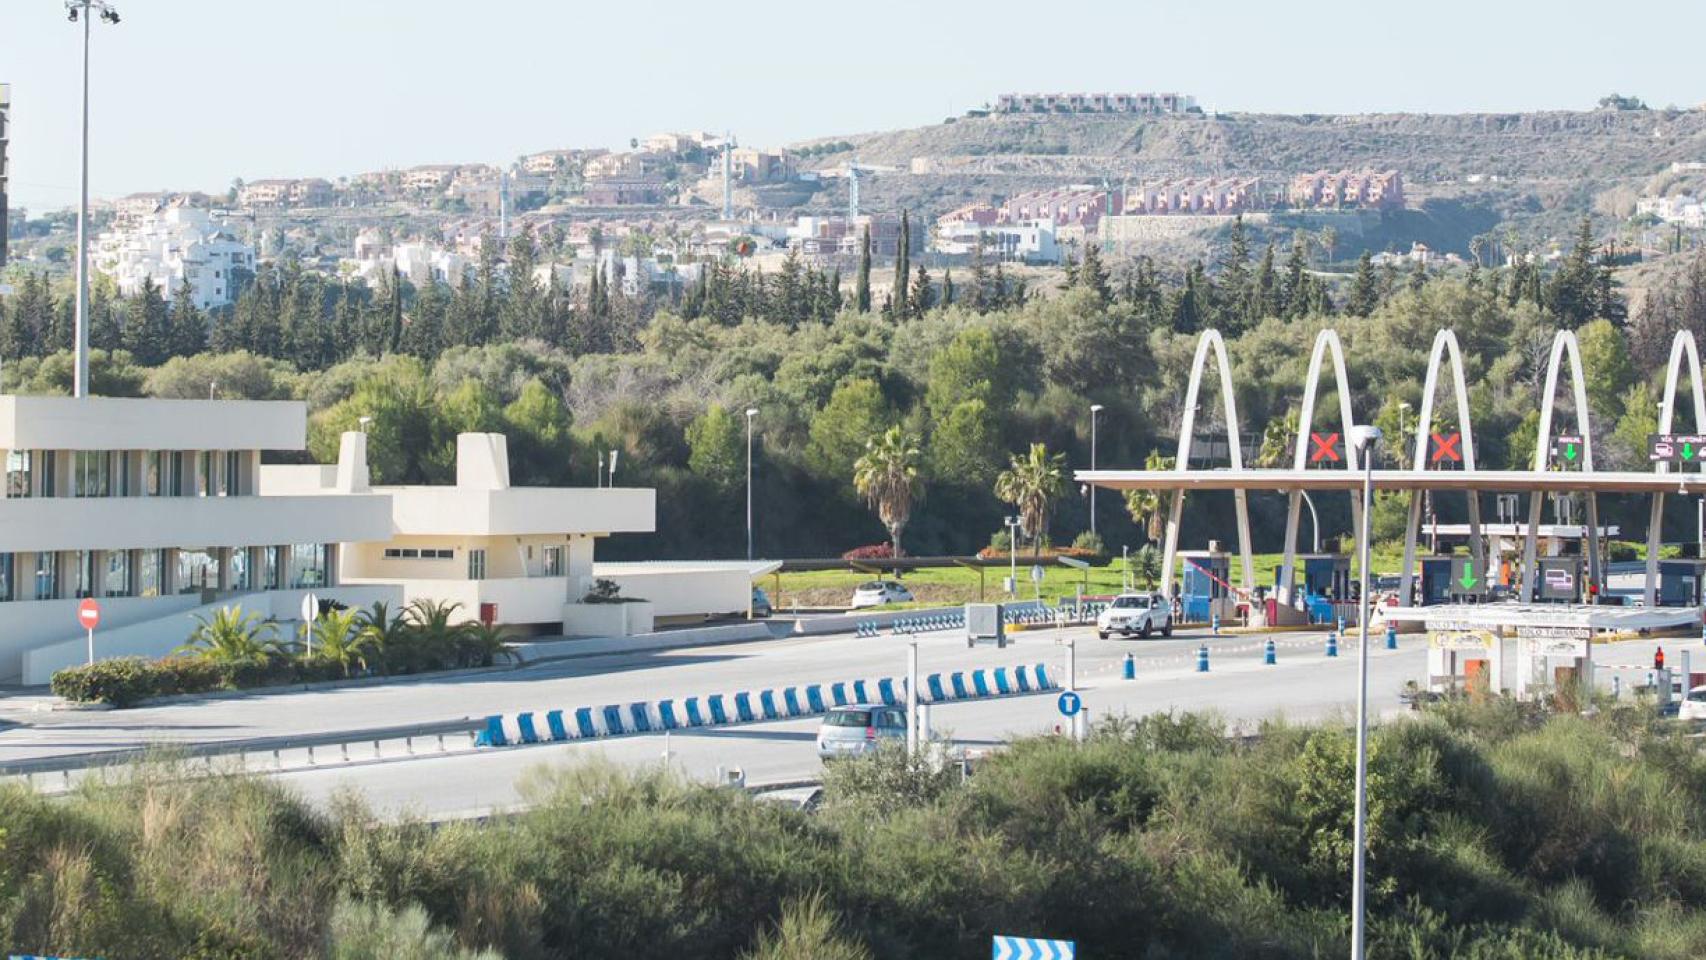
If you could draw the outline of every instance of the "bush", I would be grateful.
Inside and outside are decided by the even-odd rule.
[[[1106,552],[1104,542],[1099,533],[1084,531],[1077,535],[1073,542],[1072,547],[1073,551],[1083,551],[1098,556],[1104,556]]]
[[[151,662],[141,657],[123,657],[96,661],[95,663],[69,667],[56,672],[49,682],[53,693],[70,701],[82,703],[105,703],[117,707],[128,706],[155,694],[159,686],[159,672]]]
[[[988,550],[1001,554],[1007,553],[1011,544],[1011,536],[1008,530],[1000,529],[991,534],[988,546]]]
[[[886,543],[866,545],[854,548],[845,552],[841,555],[843,559],[855,560],[866,559],[888,559],[893,557],[892,544]]]

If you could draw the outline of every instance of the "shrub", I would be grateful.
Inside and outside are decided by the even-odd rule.
[[[153,662],[152,666],[156,673],[157,681],[155,695],[167,695],[197,693],[225,688],[231,685],[231,678],[225,665],[202,657],[184,656],[172,656]]]
[[[892,557],[893,552],[891,543],[882,543],[860,546],[844,552],[841,558],[850,560],[867,559],[887,559]]]
[[[1073,551],[1083,551],[1098,556],[1103,556],[1106,552],[1104,542],[1099,533],[1084,531],[1077,535],[1073,542],[1072,547]]]
[[[96,661],[95,663],[69,667],[56,672],[49,681],[53,693],[70,701],[82,703],[105,703],[117,707],[128,706],[155,694],[159,687],[159,672],[151,662],[141,657],[123,657]]]

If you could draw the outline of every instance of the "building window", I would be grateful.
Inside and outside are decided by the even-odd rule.
[[[183,451],[172,451],[167,454],[169,467],[166,488],[169,496],[186,496],[186,481],[190,478],[188,461],[189,454]]]
[[[10,498],[26,498],[32,496],[31,484],[36,452],[27,450],[14,450],[8,452],[6,464],[6,478],[5,497]]]
[[[225,456],[224,487],[226,495],[236,496],[242,494],[243,490],[240,482],[242,474],[242,453],[238,451],[226,451]]]
[[[180,549],[178,556],[177,585],[179,594],[188,594],[218,587],[218,569],[214,556],[210,551],[202,549]]]
[[[198,493],[202,496],[213,496],[216,492],[215,479],[216,461],[212,453],[208,451],[197,451],[195,455],[196,459],[196,470],[199,481]]]
[[[72,473],[70,487],[71,496],[80,498],[111,496],[111,476],[112,458],[107,451],[75,451],[72,455]]]
[[[75,560],[76,570],[75,597],[80,598],[91,597],[95,595],[95,551],[74,551],[73,556]]]
[[[131,595],[130,562],[130,553],[124,550],[107,551],[106,558],[105,581],[103,587],[104,595],[108,597],[126,597]]]
[[[136,583],[136,595],[143,597],[159,597],[165,592],[166,580],[165,552],[157,549],[139,550]]]
[[[11,553],[0,553],[0,602],[8,602],[15,599],[14,577],[15,571],[15,555]]]
[[[564,575],[563,558],[564,547],[560,546],[547,546],[543,552],[543,575],[547,577],[556,577]]]
[[[483,580],[486,576],[486,551],[482,549],[471,549],[468,553],[468,580]]]
[[[131,466],[135,455],[134,451],[113,451],[110,455],[112,463],[112,476],[110,484],[110,495],[117,497],[131,496],[131,487],[130,482]]]
[[[57,475],[56,464],[57,458],[52,451],[37,451],[40,476],[39,495],[43,497],[57,497]]]
[[[327,548],[321,544],[294,544],[289,547],[289,586],[293,588],[308,588],[325,586],[328,582]]]
[[[36,553],[35,588],[35,599],[40,600],[58,599],[59,581],[57,569],[58,553],[50,551]]]
[[[231,589],[245,591],[252,589],[251,584],[251,565],[249,561],[249,550],[241,548],[235,548],[230,551],[229,580]]]
[[[159,496],[161,492],[161,455],[159,451],[150,450],[143,453],[142,470],[142,488],[141,493],[145,496]]]

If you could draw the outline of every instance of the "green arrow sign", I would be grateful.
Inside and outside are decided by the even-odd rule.
[[[1681,448],[1682,457],[1686,460],[1693,459],[1694,455],[1694,448],[1692,444],[1685,442]]]
[[[1467,590],[1472,589],[1476,586],[1478,579],[1474,573],[1472,563],[1467,563],[1464,568],[1464,572],[1460,580],[1461,585]]]
[[[1565,445],[1564,456],[1567,461],[1574,461],[1577,456],[1576,447],[1574,443]]]

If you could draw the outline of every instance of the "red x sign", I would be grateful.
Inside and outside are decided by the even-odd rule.
[[[1328,434],[1316,433],[1312,432],[1310,436],[1313,447],[1310,458],[1310,462],[1340,462],[1342,458],[1339,451],[1340,441],[1340,434],[1336,432]]]
[[[1444,434],[1436,433],[1431,434],[1433,445],[1431,460],[1436,463],[1449,461],[1454,462],[1461,462],[1463,458],[1460,449],[1461,435],[1458,431]]]

